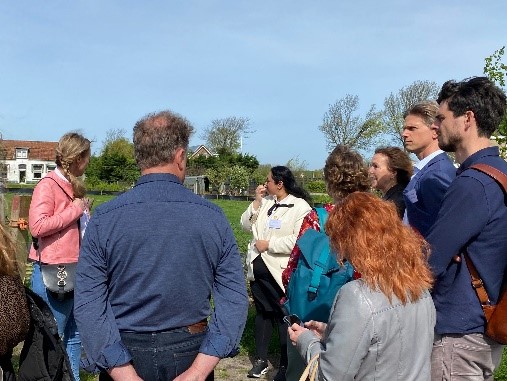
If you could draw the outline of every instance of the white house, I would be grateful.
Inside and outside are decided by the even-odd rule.
[[[55,152],[58,142],[27,141],[13,140],[0,140],[0,176],[3,181],[18,183],[32,183],[37,182],[49,172],[56,168],[55,159]]]

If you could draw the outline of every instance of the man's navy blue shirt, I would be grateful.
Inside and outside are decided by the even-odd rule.
[[[131,357],[121,340],[119,331],[147,332],[165,331],[194,324],[211,316],[208,331],[200,349],[201,353],[221,358],[236,354],[246,320],[248,305],[246,285],[241,260],[231,226],[220,208],[186,189],[175,176],[168,174],[151,174],[142,176],[133,189],[96,208],[83,240],[78,264],[75,297],[75,314],[87,358],[87,369],[107,369],[127,363]],[[213,296],[213,310],[209,304]]]
[[[507,266],[507,201],[502,189],[496,181],[484,173],[469,168],[472,164],[485,163],[507,173],[507,163],[499,157],[498,147],[489,147],[476,152],[465,160],[457,170],[457,176],[446,192],[438,217],[427,238],[432,248],[429,261],[436,280],[433,290],[433,296],[437,314],[437,320],[435,330],[436,334],[463,334],[484,332],[485,318],[478,298],[471,284],[471,278],[464,259],[459,263],[452,261],[453,256],[461,253],[465,247],[484,283],[492,304],[497,302]]]

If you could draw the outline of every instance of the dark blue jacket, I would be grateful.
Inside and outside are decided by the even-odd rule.
[[[432,159],[419,171],[413,177],[403,192],[407,216],[410,225],[423,235],[425,238],[437,217],[444,196],[449,186],[456,175],[456,169],[446,153],[440,153]]]
[[[246,320],[248,300],[242,264],[231,226],[220,208],[186,189],[175,176],[168,174],[149,174],[141,177],[134,188],[111,201],[97,207],[87,228],[82,245],[77,269],[75,295],[75,316],[87,358],[87,369],[106,369],[128,363],[130,355],[120,338],[119,331],[146,332],[165,331],[190,325],[212,316],[199,352],[221,358],[236,354]],[[213,296],[213,315],[210,301]]]
[[[500,158],[498,147],[489,147],[476,152],[464,161],[458,169],[456,178],[451,184],[444,198],[437,220],[430,231],[427,240],[431,245],[432,251],[429,261],[436,280],[433,291],[433,297],[437,313],[436,334],[455,334],[483,333],[485,321],[483,312],[476,294],[471,285],[470,275],[463,259],[459,264],[452,260],[453,256],[460,253],[466,248],[483,282],[493,304],[497,302],[507,267],[507,200],[500,185],[486,174],[469,168],[474,163],[486,163],[507,174],[507,162]]]

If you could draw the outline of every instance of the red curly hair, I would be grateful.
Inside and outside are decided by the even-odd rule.
[[[408,301],[416,301],[433,283],[433,277],[428,265],[427,260],[430,251],[429,246],[420,235],[407,226],[403,224],[398,215],[394,204],[383,200],[372,194],[361,192],[355,192],[346,197],[342,203],[338,204],[330,214],[325,227],[332,246],[338,251],[339,260],[347,259],[361,275],[362,280],[372,289],[382,291],[391,302],[393,294],[404,304]]]

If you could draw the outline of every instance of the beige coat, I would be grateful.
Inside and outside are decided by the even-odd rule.
[[[273,196],[269,196],[262,199],[261,205],[256,212],[251,203],[247,209],[241,216],[241,225],[243,229],[253,233],[253,237],[248,246],[246,262],[248,272],[247,278],[254,281],[252,261],[259,255],[263,255],[261,256],[270,272],[283,291],[284,289],[281,276],[283,271],[287,266],[290,254],[296,242],[304,217],[310,212],[311,207],[305,200],[289,195],[280,203],[284,204],[294,204],[292,208],[282,207],[278,208],[268,217],[267,212],[275,203]],[[254,245],[256,240],[269,240],[269,246],[268,250],[260,254]]]

